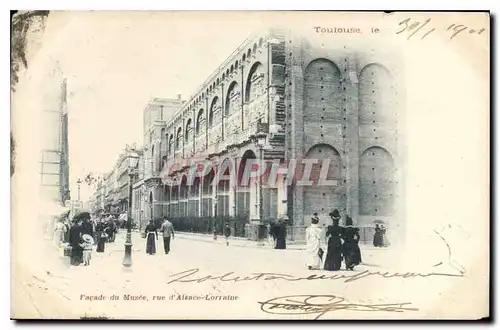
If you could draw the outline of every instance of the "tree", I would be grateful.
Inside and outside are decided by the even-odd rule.
[[[11,36],[11,76],[10,83],[11,91],[15,93],[15,87],[19,80],[19,72],[21,67],[28,68],[28,61],[26,52],[27,46],[27,37],[31,27],[34,22],[40,22],[38,28],[44,30],[45,28],[45,19],[49,16],[49,11],[30,11],[18,14],[14,14],[12,17]],[[11,130],[10,136],[11,148],[11,178],[15,171],[15,156],[16,148],[14,136]]]
[[[11,35],[11,90],[15,92],[15,86],[19,80],[19,72],[22,67],[28,69],[28,61],[26,51],[27,50],[28,34],[34,22],[38,22],[37,30],[41,28],[42,32],[45,28],[45,21],[49,14],[49,11],[39,11],[30,11],[19,14],[15,14],[12,18]]]

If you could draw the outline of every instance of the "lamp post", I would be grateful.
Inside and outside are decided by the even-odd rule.
[[[137,166],[139,159],[139,155],[135,151],[131,150],[128,156],[129,185],[129,193],[127,221],[127,232],[125,246],[125,254],[123,259],[123,263],[122,263],[124,267],[132,267],[132,240],[131,236],[132,228],[132,199],[133,189],[132,185],[133,181],[134,170]]]
[[[82,182],[79,178],[76,183],[77,183],[78,191],[78,201],[80,201],[80,187]]]

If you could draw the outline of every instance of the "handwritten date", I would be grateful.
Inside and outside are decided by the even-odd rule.
[[[372,304],[350,303],[345,298],[333,295],[293,295],[273,298],[264,302],[258,302],[261,306],[262,311],[270,314],[287,315],[295,315],[316,314],[316,320],[327,313],[335,311],[344,310],[366,312],[394,312],[417,311],[419,309],[408,307],[411,302],[379,304]]]
[[[408,40],[415,36],[420,36],[421,41],[428,36],[436,31],[436,27],[433,27],[430,18],[422,22],[420,21],[410,19],[412,18],[408,18],[403,20],[397,24],[402,28],[395,33],[397,34],[408,33],[407,40]],[[487,30],[484,28],[477,29],[466,26],[462,24],[451,24],[443,30],[449,34],[449,41],[461,34],[480,35]]]

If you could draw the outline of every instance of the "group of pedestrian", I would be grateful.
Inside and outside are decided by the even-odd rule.
[[[94,230],[90,214],[87,212],[83,212],[73,217],[73,224],[69,231],[69,244],[71,248],[70,257],[70,261],[71,265],[78,266],[82,264],[86,266],[90,265],[93,243],[94,245]]]
[[[71,265],[77,266],[82,265],[89,266],[91,261],[94,245],[96,245],[96,252],[99,253],[105,252],[105,243],[114,242],[117,230],[117,225],[113,219],[103,217],[99,218],[92,218],[89,212],[82,212],[73,217],[72,224],[68,231],[68,241],[70,252],[69,251]],[[60,233],[64,231],[63,226],[58,225],[56,228],[57,235],[63,235]]]
[[[359,246],[360,237],[358,228],[354,227],[352,219],[347,214],[345,217],[345,225],[340,227],[341,214],[336,208],[329,215],[333,223],[327,228],[326,233],[327,246],[326,249],[326,258],[322,242],[323,229],[319,227],[319,218],[316,212],[311,219],[311,225],[306,229],[307,259],[307,265],[310,270],[317,270],[322,268],[329,271],[335,271],[340,270],[343,259],[345,263],[346,270],[352,270],[361,263],[361,252]]]
[[[388,244],[385,234],[386,234],[386,228],[382,225],[376,224],[375,229],[375,231],[373,239],[373,243],[374,247],[386,247]]]
[[[115,241],[117,230],[118,232],[118,227],[114,219],[115,218],[103,218],[96,220],[95,226],[95,239],[97,243],[96,251],[101,253],[105,251],[105,247],[106,243],[112,243]]]
[[[172,238],[173,240],[175,235],[172,223],[165,217],[164,217],[164,218],[159,230],[152,219],[148,225],[147,225],[144,232],[146,240],[146,253],[150,255],[156,254],[156,242],[158,239],[158,231],[160,231],[162,235],[163,239],[164,253],[169,255],[170,249],[170,243]]]

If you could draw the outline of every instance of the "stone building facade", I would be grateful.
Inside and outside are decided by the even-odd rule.
[[[329,224],[328,213],[336,208],[352,217],[358,226],[370,226],[374,220],[381,220],[393,228],[403,229],[404,147],[401,130],[404,115],[399,91],[402,79],[399,64],[377,50],[352,49],[340,44],[328,47],[284,30],[274,30],[248,39],[221,64],[187,101],[151,102],[144,113],[156,113],[171,103],[170,110],[177,110],[170,118],[149,119],[145,132],[145,148],[146,174],[144,179],[150,208],[148,216],[152,218],[167,214],[171,217],[199,217],[230,216],[247,219],[247,237],[255,237],[255,225],[281,218],[288,218],[291,239],[301,239],[313,213],[318,212],[323,223]],[[265,173],[247,181],[242,175],[249,167],[251,173]],[[329,180],[326,186],[317,183],[322,176]],[[302,185],[310,179],[312,184]]]

